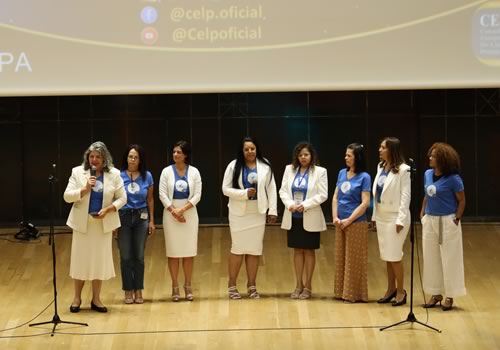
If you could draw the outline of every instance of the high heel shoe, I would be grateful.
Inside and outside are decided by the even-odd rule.
[[[180,300],[180,296],[179,287],[172,287],[172,301],[177,302]]]
[[[92,310],[102,313],[107,313],[108,309],[104,306],[101,307],[96,305],[92,302],[91,303],[91,310]]]
[[[432,308],[436,306],[439,303],[440,306],[443,299],[442,295],[432,295],[431,298],[428,303],[426,303],[422,306],[425,308]]]
[[[260,294],[257,292],[256,287],[257,286],[248,286],[247,289],[248,294],[249,298],[254,299],[260,299]]]
[[[449,298],[447,297],[442,305],[442,310],[444,311],[448,311],[452,309],[453,307],[453,298]]]
[[[191,286],[184,286],[185,295],[185,299],[188,301],[192,301],[194,300],[194,296],[193,295]]]
[[[407,293],[405,289],[404,291],[404,296],[402,300],[399,301],[398,302],[396,298],[392,303],[392,306],[400,306],[406,304],[407,300]]]
[[[303,288],[297,288],[291,293],[290,298],[295,300],[299,299],[301,292],[302,294]]]
[[[302,292],[300,293],[299,298],[300,300],[304,300],[311,299],[312,297],[312,289],[307,288],[303,288]]]
[[[80,305],[70,305],[70,312],[73,313],[78,313],[80,310]]]
[[[397,293],[397,290],[393,290],[395,291],[393,292],[386,297],[385,297],[378,299],[377,303],[382,304],[388,303],[391,302],[392,299],[396,297]]]
[[[237,300],[241,299],[241,295],[238,290],[236,286],[232,286],[228,287],[228,292],[229,298],[233,300]]]

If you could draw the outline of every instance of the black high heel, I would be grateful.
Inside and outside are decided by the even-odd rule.
[[[392,306],[400,306],[406,304],[407,300],[407,293],[405,289],[404,291],[404,296],[402,300],[400,301],[395,300],[392,302]]]
[[[91,303],[91,309],[98,312],[103,313],[107,313],[108,310],[107,309],[105,306],[101,307],[100,307],[96,305],[92,302]]]
[[[397,295],[397,290],[395,290],[395,291],[386,297],[385,297],[378,299],[377,303],[381,304],[388,303]]]
[[[70,309],[69,307],[71,313],[78,313],[80,310],[80,305],[70,305]]]
[[[436,306],[439,302],[439,305],[441,305],[443,299],[442,295],[432,295],[432,296],[428,303],[426,303],[422,306],[425,308],[432,308]]]

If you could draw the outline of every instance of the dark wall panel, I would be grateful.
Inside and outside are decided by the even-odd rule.
[[[498,216],[500,212],[500,193],[499,178],[500,171],[499,167],[500,161],[500,117],[495,118],[478,118],[477,157],[477,169],[465,168],[464,172],[474,171],[478,174],[476,178],[477,182],[478,213],[482,216]],[[466,195],[469,196],[469,190]],[[473,204],[468,201],[469,205]]]
[[[213,141],[219,139],[219,133],[217,121],[213,119],[202,119],[195,122],[192,131],[193,137],[191,142],[193,150],[193,165],[197,167],[201,174],[203,185],[202,198],[198,206],[198,210],[210,222],[220,222],[220,205],[222,198],[221,186],[222,182],[223,170],[219,165],[219,153],[217,143]]]
[[[206,94],[85,96],[0,98],[0,145],[8,164],[15,164],[11,172],[0,172],[2,183],[13,184],[4,188],[6,196],[16,200],[0,204],[0,224],[12,224],[22,219],[47,222],[48,177],[53,163],[57,164],[56,215],[60,223],[65,221],[70,208],[61,198],[72,168],[81,164],[84,150],[95,140],[106,142],[119,168],[124,150],[129,143],[140,143],[148,153],[148,166],[154,177],[156,185],[156,216],[159,223],[163,209],[157,193],[160,171],[171,162],[171,147],[176,140],[186,140],[193,145],[193,162],[201,171],[204,185],[203,198],[198,208],[202,222],[223,222],[227,220],[227,198],[222,195],[220,188],[225,167],[236,155],[242,137],[248,135],[256,137],[265,156],[271,161],[279,189],[284,166],[290,162],[293,148],[297,142],[304,140],[312,142],[329,174],[329,199],[324,205],[325,214],[330,217],[330,203],[338,172],[344,165],[345,148],[351,141],[365,144],[369,173],[375,176],[379,143],[384,136],[395,136],[401,139],[404,154],[416,160],[417,173],[415,181],[419,202],[421,198],[422,174],[428,167],[427,150],[433,142],[442,141],[452,144],[460,153],[467,198],[466,217],[484,219],[500,218],[498,201],[500,186],[495,185],[500,166],[497,153],[500,146],[500,89],[459,89],[455,90],[395,91],[349,91]]]
[[[24,125],[24,184],[25,194],[24,198],[25,204],[25,212],[28,218],[48,217],[49,203],[49,184],[48,180],[49,176],[52,172],[52,164],[58,164],[58,157],[59,153],[58,146],[58,139],[60,132],[58,126],[58,122],[54,121],[45,122],[40,120],[27,122]]]
[[[23,207],[25,187],[23,185],[23,177],[24,167],[22,143],[22,139],[21,124],[14,122],[4,122],[0,119],[0,146],[2,157],[2,171],[0,171],[0,183],[3,184],[2,189],[2,199],[0,206],[0,223],[15,223],[23,220]],[[0,117],[1,118],[5,117],[5,114]]]
[[[476,160],[476,150],[475,146],[476,138],[476,127],[474,118],[472,117],[450,117],[448,121],[449,126],[448,141],[456,149],[460,156],[462,169],[461,176],[464,183],[467,203],[464,215],[469,216],[474,215],[477,209],[476,204],[477,203],[476,182],[478,171]]]

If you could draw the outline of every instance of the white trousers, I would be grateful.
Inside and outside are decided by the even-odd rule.
[[[422,240],[424,268],[423,283],[424,290],[427,294],[436,295],[440,294],[452,298],[465,295],[466,291],[464,280],[463,245],[461,224],[456,225],[454,222],[455,214],[444,216],[438,216],[426,215],[422,218],[423,236]]]

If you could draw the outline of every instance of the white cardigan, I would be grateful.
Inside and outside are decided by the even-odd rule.
[[[304,206],[303,219],[303,228],[309,232],[319,232],[327,229],[325,220],[321,205],[328,197],[328,183],[327,170],[319,166],[315,166],[310,169],[309,175],[308,186],[305,199],[302,204]],[[288,209],[295,204],[292,194],[292,184],[299,168],[294,170],[292,165],[287,165],[283,176],[282,183],[279,193],[281,199],[285,206],[285,210],[281,227],[283,229],[290,230],[292,225],[292,214]]]
[[[277,197],[275,180],[270,167],[266,164],[257,159],[257,172],[258,176],[257,193],[258,210],[260,214],[265,214],[268,210],[268,215],[272,215],[277,216]],[[245,214],[246,208],[248,201],[247,189],[243,189],[243,185],[241,175],[239,177],[239,189],[234,189],[232,183],[234,168],[237,160],[232,160],[226,168],[222,185],[223,194],[229,198],[228,207],[232,215],[241,216]]]
[[[383,205],[386,211],[398,213],[396,224],[403,226],[407,225],[410,220],[410,213],[409,209],[411,198],[411,190],[410,169],[409,165],[402,163],[399,168],[399,172],[395,174],[390,170],[387,176],[381,195],[381,203],[378,203],[376,199],[377,183],[383,169],[379,166],[377,170],[377,174],[374,180],[372,191],[374,198],[374,204],[373,208],[372,221],[376,221],[377,217],[377,208],[379,205]]]
[[[172,205],[173,196],[174,192],[175,176],[173,168],[174,164],[163,169],[160,177],[159,194],[160,199],[165,209],[165,210]],[[198,169],[191,165],[189,165],[188,172],[188,182],[190,194],[189,195],[188,200],[194,208],[201,199],[202,185],[201,177]]]
[[[67,225],[76,231],[83,232],[87,232],[87,225],[89,212],[90,192],[81,197],[81,189],[86,186],[90,175],[90,169],[84,170],[83,166],[79,166],[72,169],[72,173],[69,179],[67,187],[64,193],[64,200],[68,203],[73,203],[67,222]],[[116,208],[116,212],[108,212],[102,220],[104,232],[109,232],[121,226],[118,210],[127,203],[127,198],[122,178],[121,178],[119,169],[111,168],[109,172],[103,172],[103,199],[102,208],[106,207],[111,204]]]

